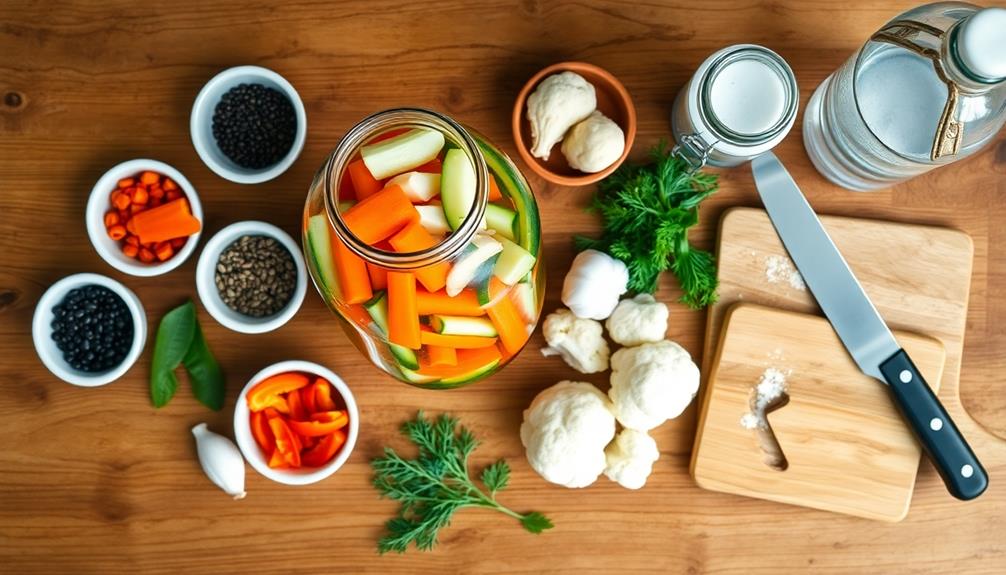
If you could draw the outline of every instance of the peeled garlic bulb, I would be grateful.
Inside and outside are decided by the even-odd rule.
[[[245,469],[244,460],[238,448],[230,439],[208,430],[206,423],[201,423],[192,428],[192,432],[196,439],[199,461],[205,473],[211,481],[235,499],[241,499],[245,497]]]

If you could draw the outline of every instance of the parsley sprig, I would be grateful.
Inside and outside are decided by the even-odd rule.
[[[699,171],[690,173],[686,162],[671,152],[664,141],[651,150],[652,163],[641,165],[625,164],[600,183],[591,208],[599,213],[603,220],[604,230],[600,239],[576,237],[577,249],[599,249],[625,262],[629,272],[629,290],[636,292],[653,293],[657,288],[660,273],[669,268],[678,277],[683,293],[681,301],[692,308],[702,308],[716,301],[718,284],[713,254],[690,246],[687,230],[698,223],[698,205],[717,189],[717,176]]]
[[[454,513],[464,507],[481,507],[494,509],[519,520],[526,530],[536,534],[553,527],[550,520],[537,511],[521,515],[496,502],[496,495],[509,483],[510,467],[501,459],[486,467],[479,478],[489,493],[483,492],[468,475],[468,460],[478,443],[469,430],[459,426],[456,418],[443,413],[435,419],[427,419],[420,410],[415,420],[404,422],[400,430],[420,449],[416,459],[406,459],[387,446],[383,456],[372,461],[372,466],[376,474],[373,483],[382,496],[402,502],[398,515],[386,523],[387,534],[378,541],[378,551],[383,554],[390,551],[404,553],[412,542],[420,550],[431,550],[436,544],[439,530],[448,526]]]

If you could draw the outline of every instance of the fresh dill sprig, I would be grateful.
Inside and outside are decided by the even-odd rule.
[[[428,420],[420,410],[415,420],[404,422],[400,431],[420,449],[416,459],[406,459],[387,446],[383,456],[372,461],[375,476],[372,482],[381,495],[402,503],[398,515],[386,523],[387,534],[378,541],[378,551],[382,554],[390,551],[404,553],[412,542],[420,550],[431,550],[436,544],[439,530],[448,526],[454,513],[464,507],[481,507],[494,509],[519,520],[526,530],[536,534],[553,527],[549,519],[536,512],[521,515],[496,502],[496,494],[505,488],[509,481],[510,467],[501,459],[483,469],[480,478],[488,493],[482,492],[468,474],[468,460],[478,443],[469,430],[458,425],[458,420],[447,414]]]
[[[688,242],[688,229],[698,224],[698,204],[717,190],[717,176],[699,171],[691,172],[686,162],[672,153],[665,142],[661,142],[651,152],[652,163],[641,165],[624,164],[606,179],[600,182],[591,209],[599,213],[603,220],[604,230],[600,238],[575,237],[577,249],[597,249],[625,262],[629,272],[629,290],[636,292],[653,293],[657,288],[660,273],[669,268],[678,277],[683,293],[681,301],[692,308],[702,308],[716,301],[718,284],[714,256],[708,252],[696,249]]]

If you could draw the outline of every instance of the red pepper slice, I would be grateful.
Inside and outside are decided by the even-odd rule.
[[[312,385],[314,392],[315,403],[316,411],[325,412],[336,410],[336,405],[332,395],[332,387],[330,383],[323,378],[317,378]]]
[[[251,432],[256,442],[265,454],[269,454],[273,452],[275,448],[275,441],[267,420],[266,412],[252,412],[250,418],[250,422]]]
[[[268,466],[274,469],[281,468],[285,468],[289,467],[281,452],[277,449],[273,449],[272,453],[268,462]]]
[[[291,429],[283,418],[279,417],[268,418],[268,422],[275,438],[276,449],[282,456],[286,463],[292,467],[297,468],[301,466],[301,462],[300,453],[302,446],[298,437]]]
[[[307,419],[310,412],[304,406],[301,395],[302,391],[294,390],[286,394],[285,398],[289,406],[289,415],[291,419],[299,420],[303,420]],[[306,390],[310,390],[311,386],[302,388]]]
[[[305,437],[309,436],[314,437],[327,435],[343,428],[349,423],[347,411],[337,411],[335,412],[323,412],[312,414],[312,421],[299,421],[293,420],[289,421],[289,427],[298,434]]]
[[[287,372],[270,377],[255,385],[246,395],[248,406],[251,411],[260,411],[272,405],[284,394],[307,386],[310,382],[307,376],[301,373],[293,372]]]
[[[316,446],[303,454],[302,460],[303,466],[316,467],[321,466],[329,462],[339,450],[346,440],[346,434],[343,430],[338,430],[333,433],[322,438]]]

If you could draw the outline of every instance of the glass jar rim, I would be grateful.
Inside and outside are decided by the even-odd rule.
[[[361,120],[346,133],[330,156],[324,167],[323,198],[327,216],[338,237],[351,251],[368,262],[389,269],[411,270],[428,266],[452,258],[466,246],[477,231],[484,217],[489,194],[488,167],[475,139],[463,126],[444,114],[424,108],[402,107],[377,112]],[[446,140],[464,152],[474,167],[476,182],[475,202],[459,227],[451,232],[444,240],[429,248],[414,252],[390,252],[371,246],[352,233],[341,216],[338,197],[341,181],[349,164],[360,148],[378,134],[402,127],[433,129],[444,134]]]

